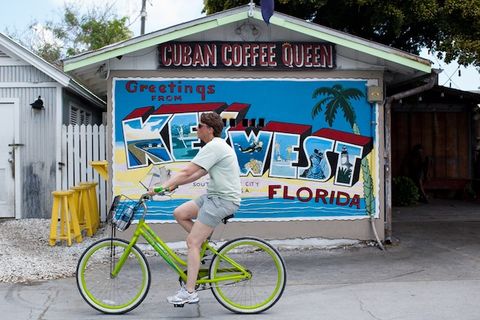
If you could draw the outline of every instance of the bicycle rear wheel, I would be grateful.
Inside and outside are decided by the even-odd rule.
[[[263,240],[250,237],[246,237],[233,240],[226,243],[217,251],[220,253],[213,258],[210,268],[209,273],[211,279],[232,275],[237,275],[241,274],[240,270],[221,257],[226,256],[230,258],[247,270],[251,275],[250,279],[245,279],[234,282],[228,281],[216,283],[212,283],[211,291],[220,304],[231,311],[238,313],[260,313],[272,307],[280,298],[283,293],[286,283],[286,270],[284,261],[276,249]]]
[[[78,290],[87,303],[94,308],[104,313],[113,314],[121,314],[130,311],[139,305],[144,299],[148,292],[150,284],[150,271],[147,260],[141,251],[135,246],[132,247],[128,256],[118,275],[114,277],[111,274],[119,260],[128,248],[128,242],[123,240],[114,238],[115,239],[103,239],[93,244],[87,248],[80,258],[77,267],[76,277]]]

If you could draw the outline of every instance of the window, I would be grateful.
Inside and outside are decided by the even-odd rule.
[[[85,110],[85,109],[75,106],[71,105],[70,108],[70,124],[77,125],[75,124],[81,125],[85,125],[92,124],[92,116],[91,112]]]

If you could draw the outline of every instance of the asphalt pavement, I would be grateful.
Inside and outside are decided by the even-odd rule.
[[[395,208],[393,230],[396,241],[383,252],[374,247],[328,250],[282,251],[288,270],[287,287],[281,300],[271,309],[261,315],[247,316],[234,314],[221,306],[209,291],[200,292],[200,304],[174,308],[166,302],[165,297],[176,291],[178,284],[175,273],[156,257],[149,258],[152,274],[152,284],[148,296],[140,306],[126,315],[116,316],[106,316],[89,307],[80,296],[73,278],[25,284],[0,284],[0,309],[3,319],[175,319],[196,318],[219,319],[328,319],[339,320],[388,319],[429,320],[454,319],[458,320],[479,319],[480,265],[480,205],[475,203],[436,200],[427,205],[421,205],[411,208]]]

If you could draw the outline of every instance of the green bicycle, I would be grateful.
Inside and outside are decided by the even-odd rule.
[[[148,225],[145,218],[148,209],[146,203],[151,197],[146,193],[137,202],[119,195],[115,198],[108,217],[112,222],[112,237],[100,240],[88,247],[81,256],[78,262],[76,273],[77,286],[81,295],[88,304],[97,310],[109,314],[123,314],[136,308],[145,298],[148,293],[151,281],[149,264],[145,256],[136,244],[140,237],[143,237],[178,275],[181,283],[185,283],[187,278],[186,270],[187,263],[172,250]],[[252,237],[243,237],[229,241],[217,248],[207,240],[202,246],[200,255],[202,260],[208,255],[212,258],[209,268],[200,269],[197,281],[197,290],[210,290],[221,305],[233,312],[245,314],[260,313],[272,307],[282,296],[286,283],[286,270],[284,261],[277,250],[264,240]],[[137,224],[136,229],[129,242],[115,237],[115,229],[125,231],[130,225],[136,213],[143,209],[143,213]],[[226,217],[224,223],[231,217]],[[179,308],[184,305],[174,305]]]

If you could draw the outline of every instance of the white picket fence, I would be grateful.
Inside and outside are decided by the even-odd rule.
[[[107,142],[106,139],[107,127],[103,125],[98,126],[96,125],[62,125],[62,132],[61,155],[61,161],[64,165],[62,169],[61,180],[61,187],[65,190],[77,185],[82,182],[98,182],[97,190],[98,202],[102,221],[105,221],[108,208],[107,199],[107,186],[106,182],[90,165],[91,161],[107,160],[106,149]]]

